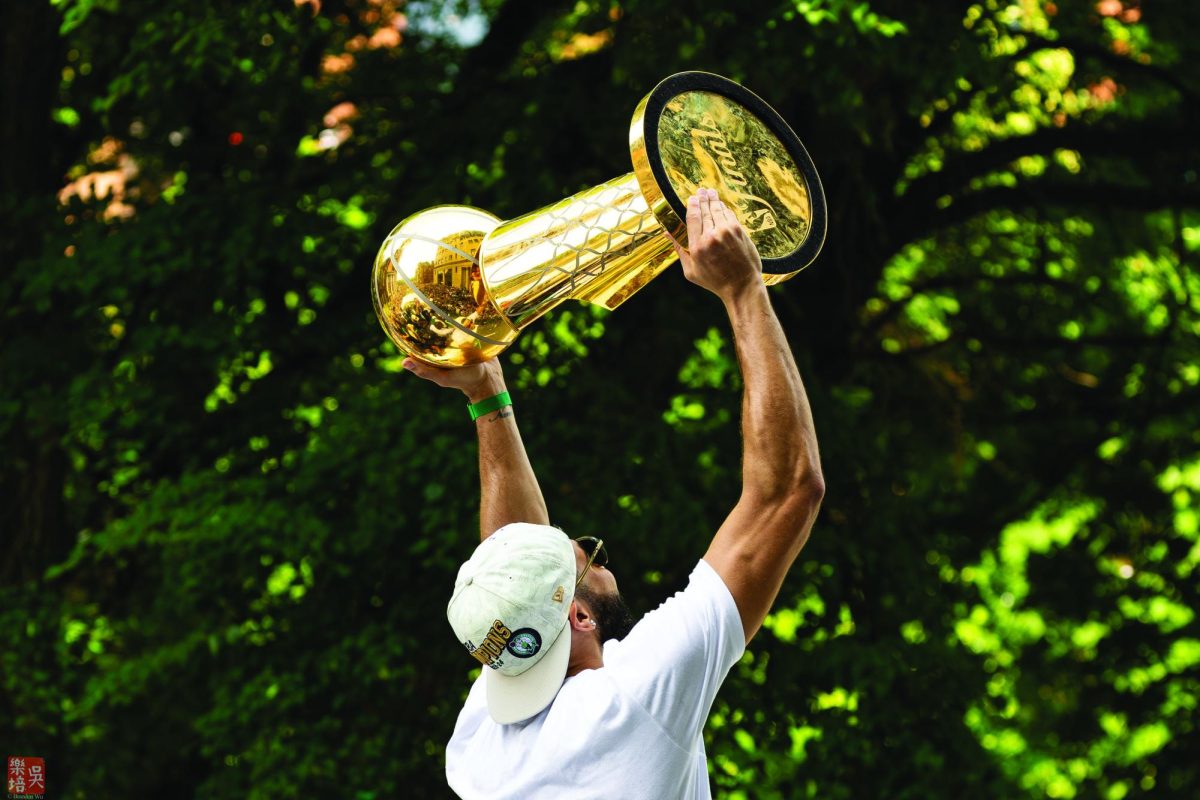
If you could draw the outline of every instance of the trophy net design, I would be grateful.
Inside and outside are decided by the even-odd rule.
[[[629,134],[634,171],[507,222],[481,209],[459,205],[435,206],[406,218],[390,232],[377,254],[371,279],[375,311],[387,335],[403,353],[439,367],[464,366],[497,356],[527,326],[564,300],[573,299],[615,309],[676,260],[672,238],[686,248],[686,199],[699,187],[715,189],[748,232],[762,256],[764,281],[770,285],[785,280],[814,261],[826,236],[826,205],[819,177],[803,145],[779,115],[757,96],[732,81],[709,73],[689,72],[667,77],[635,109]]]

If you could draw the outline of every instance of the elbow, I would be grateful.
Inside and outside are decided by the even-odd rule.
[[[789,498],[802,501],[806,505],[811,505],[815,510],[820,504],[825,494],[825,484],[820,464],[816,458],[804,457],[797,461],[788,475],[784,487]]]
[[[786,475],[777,480],[753,485],[745,485],[743,496],[762,507],[786,509],[801,516],[815,517],[825,494],[825,482],[818,464],[810,464],[806,462],[798,465]]]
[[[779,484],[766,491],[761,487],[756,490],[745,486],[740,503],[752,518],[758,519],[757,528],[777,531],[779,545],[786,547],[788,563],[797,556],[807,542],[816,521],[825,492],[825,483],[819,469],[800,471],[793,480]]]
[[[819,512],[825,493],[825,485],[823,477],[818,467],[803,474],[793,491],[792,513],[796,524],[797,540],[797,552],[806,544]]]
[[[818,466],[813,468],[801,471],[794,482],[790,493],[792,498],[803,508],[807,511],[807,515],[810,519],[816,516],[825,495],[825,484],[823,476]]]
[[[826,488],[824,478],[819,466],[817,465],[803,472],[800,480],[801,484],[801,491],[810,495],[813,497],[815,504],[819,505],[824,497]]]

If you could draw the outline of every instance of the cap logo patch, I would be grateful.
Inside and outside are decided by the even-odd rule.
[[[512,633],[498,618],[494,622],[485,639],[478,647],[471,650],[471,655],[486,666],[497,666],[495,663],[503,653],[506,645],[512,637]]]
[[[558,602],[560,603],[564,600],[565,592],[564,587],[558,586],[555,591],[552,598],[554,602]]]
[[[539,652],[542,643],[540,635],[537,631],[531,628],[525,628],[514,632],[506,647],[508,651],[518,658],[529,658]]]

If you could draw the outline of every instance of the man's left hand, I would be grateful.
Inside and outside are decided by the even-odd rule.
[[[462,391],[468,398],[469,402],[474,403],[505,391],[504,377],[499,360],[495,358],[480,363],[462,367],[449,369],[433,367],[411,357],[405,359],[403,363],[404,368],[421,378],[425,379],[445,388],[453,388]]]

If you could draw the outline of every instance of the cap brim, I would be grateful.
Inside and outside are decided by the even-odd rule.
[[[484,668],[487,705],[490,716],[498,723],[505,724],[520,722],[538,714],[552,702],[565,679],[570,657],[572,634],[565,618],[563,628],[549,649],[537,663],[518,676],[505,676],[495,670]]]

